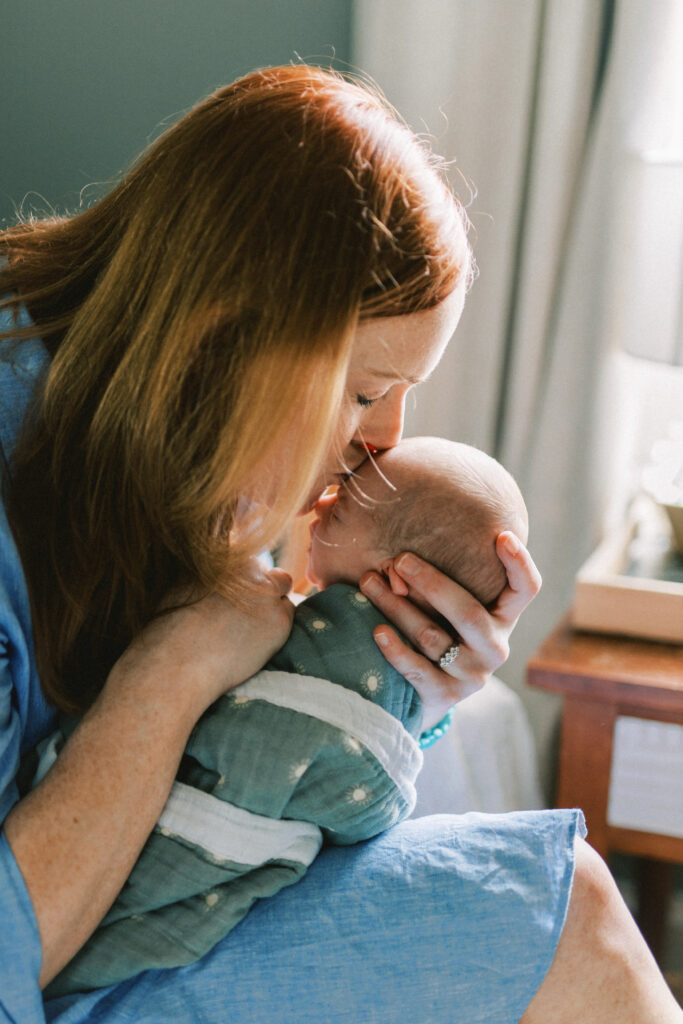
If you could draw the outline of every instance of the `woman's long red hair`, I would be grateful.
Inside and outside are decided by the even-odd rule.
[[[374,92],[335,73],[302,65],[256,71],[209,96],[161,136],[110,193],[79,215],[20,224],[0,235],[0,293],[4,307],[25,303],[36,325],[12,336],[40,333],[52,357],[50,370],[13,461],[5,497],[28,583],[39,674],[47,697],[67,711],[83,710],[94,700],[114,662],[175,586],[191,584],[201,591],[217,590],[237,601],[249,599],[244,570],[248,556],[276,539],[309,492],[332,440],[340,410],[351,341],[358,317],[411,313],[438,304],[469,269],[463,216],[433,158]],[[230,528],[247,480],[277,457],[279,440],[295,429],[300,450],[275,503],[235,541]]]

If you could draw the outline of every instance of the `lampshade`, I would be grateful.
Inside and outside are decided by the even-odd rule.
[[[627,219],[622,235],[624,250],[621,254],[620,343],[624,351],[638,357],[683,367],[683,153],[642,151],[628,154],[624,180],[627,201],[623,206]]]

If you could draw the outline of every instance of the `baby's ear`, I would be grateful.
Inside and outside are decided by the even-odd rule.
[[[403,579],[396,571],[394,567],[394,562],[392,558],[387,558],[381,564],[380,568],[388,580],[393,593],[398,596],[407,596],[409,592],[407,584]]]

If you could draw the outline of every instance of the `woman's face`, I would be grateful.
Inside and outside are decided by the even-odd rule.
[[[413,386],[429,377],[437,365],[459,321],[464,304],[465,287],[463,282],[441,305],[422,312],[401,316],[370,319],[358,324],[347,376],[345,401],[336,442],[302,512],[308,512],[327,486],[338,484],[366,458],[366,446],[379,450],[390,448],[397,444],[402,435],[406,395]]]

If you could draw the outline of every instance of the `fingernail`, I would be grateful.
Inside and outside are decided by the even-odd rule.
[[[518,552],[520,547],[520,543],[514,534],[507,534],[504,539],[504,545],[506,550],[511,556],[515,556]]]
[[[376,641],[382,648],[386,648],[389,644],[389,640],[387,636],[383,633],[376,633],[375,636]]]
[[[380,596],[382,592],[382,585],[376,576],[370,575],[360,580],[360,587],[363,593],[372,598],[375,598]]]
[[[402,554],[396,562],[396,567],[398,571],[406,575],[415,575],[419,570],[419,563],[413,555],[409,554]]]

